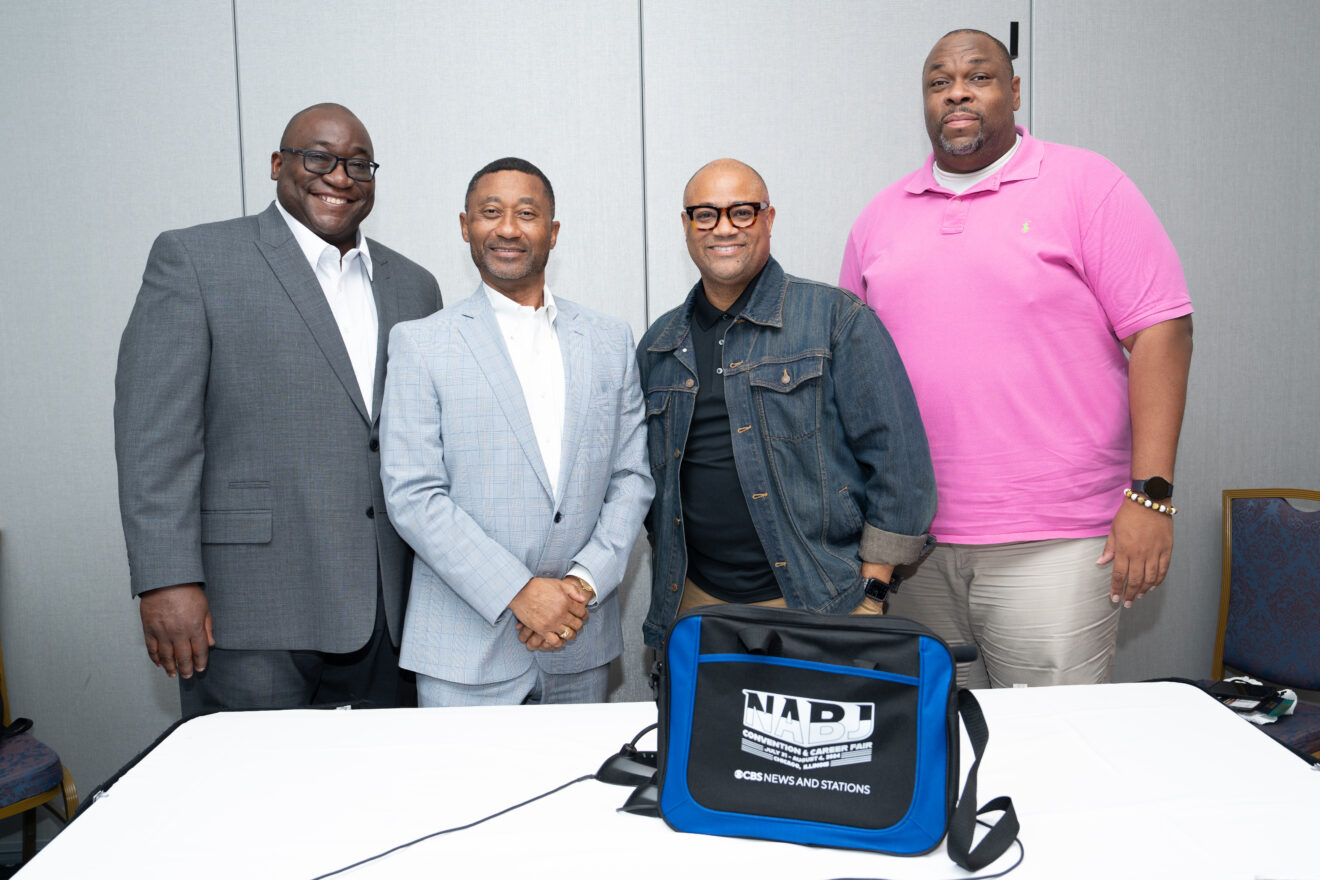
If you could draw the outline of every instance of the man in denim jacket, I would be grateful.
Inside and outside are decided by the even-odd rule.
[[[637,348],[646,401],[649,455],[657,493],[646,522],[654,544],[652,601],[644,627],[645,643],[660,648],[667,628],[682,609],[721,602],[773,605],[829,613],[880,613],[896,566],[916,561],[933,540],[927,533],[937,499],[926,437],[909,382],[894,345],[873,312],[847,291],[787,275],[769,253],[774,213],[761,175],[741,162],[721,158],[699,169],[685,188],[683,219],[689,253],[702,276],[683,304],[655,322]]]

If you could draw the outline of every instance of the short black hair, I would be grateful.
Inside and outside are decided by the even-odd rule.
[[[1015,75],[1013,60],[1009,51],[1002,41],[990,34],[981,30],[972,28],[959,28],[950,31],[943,36],[941,40],[957,34],[966,34],[983,36],[990,40],[998,50],[1009,69],[1010,77]]]
[[[467,209],[467,204],[479,180],[487,175],[504,171],[515,171],[537,177],[543,183],[549,203],[551,218],[555,216],[555,198],[553,188],[548,178],[538,167],[526,160],[516,157],[506,157],[490,162],[474,174],[469,183],[464,197],[464,208]]]

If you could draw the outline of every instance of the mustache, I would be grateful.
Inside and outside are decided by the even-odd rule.
[[[953,108],[948,111],[939,118],[942,125],[950,116],[958,114],[965,114],[974,116],[982,123],[984,123],[984,116],[978,111],[967,108]]]

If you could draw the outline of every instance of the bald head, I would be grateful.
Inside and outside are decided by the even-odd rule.
[[[755,181],[759,194],[754,200],[768,202],[768,190],[762,177],[754,168],[738,160],[730,158],[720,158],[709,162],[692,175],[685,188],[683,196],[685,206],[693,204],[692,195],[694,188],[699,182],[699,178],[703,178],[708,175],[743,175]]]
[[[770,255],[770,236],[776,210],[769,205],[768,189],[762,177],[750,166],[737,160],[725,158],[709,162],[694,174],[685,187],[682,217],[689,254],[700,273],[707,301],[721,310],[728,309],[767,263]],[[685,209],[696,206],[715,208],[719,211],[714,228],[698,229]],[[736,204],[754,212],[749,226],[735,226],[727,210]]]
[[[970,36],[984,39],[993,48],[993,52],[1006,67],[1010,78],[1015,74],[1011,54],[1005,45],[998,39],[984,31],[971,28],[959,28],[946,33],[937,43],[927,58],[927,65],[929,65],[931,57],[935,55],[938,48],[950,38],[958,36]]]
[[[310,116],[325,114],[345,117],[352,120],[365,133],[365,127],[352,111],[340,104],[331,102],[323,102],[306,107],[293,115],[288,122],[282,134],[280,142],[282,146],[287,146],[290,136],[298,130],[301,124]]]

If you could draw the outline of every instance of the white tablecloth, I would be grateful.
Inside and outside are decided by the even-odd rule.
[[[310,878],[436,830],[476,819],[594,770],[656,715],[650,702],[572,706],[370,711],[298,711],[237,713],[198,718],[179,727],[19,872],[20,880],[85,877],[164,878]],[[1176,683],[978,691],[991,732],[979,784],[981,802],[1003,793],[1013,796],[1021,822],[1026,859],[1012,878],[1291,878],[1320,878],[1320,774],[1200,692]],[[942,846],[927,856],[905,858],[673,832],[661,820],[616,812],[629,791],[591,780],[476,828],[424,842],[339,876],[347,878],[473,877],[811,880],[838,877],[947,878],[970,876],[950,862]],[[1005,867],[1017,856],[1015,848],[983,874]],[[963,770],[971,763],[971,748],[963,736]]]

